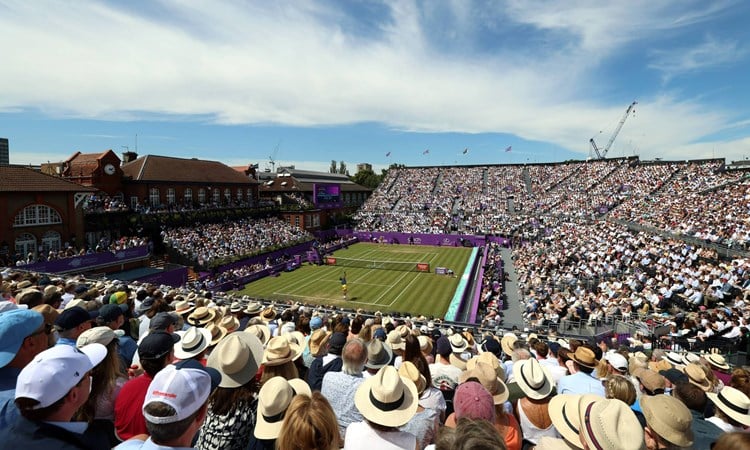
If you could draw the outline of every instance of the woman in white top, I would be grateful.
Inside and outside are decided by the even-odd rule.
[[[553,424],[549,412],[549,403],[553,389],[554,383],[548,369],[544,367],[534,358],[517,363],[514,367],[514,374],[517,385],[526,396],[519,399],[515,405],[515,414],[523,434],[524,440],[537,444],[542,437],[558,438],[560,436]]]

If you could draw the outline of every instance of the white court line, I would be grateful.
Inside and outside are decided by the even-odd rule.
[[[395,282],[387,289],[382,292],[380,296],[375,299],[375,302],[377,302],[391,290],[398,285],[398,284],[406,275],[410,273],[411,272],[404,272],[400,278]],[[414,281],[413,279],[412,282]]]
[[[376,303],[365,302],[356,300],[341,300],[333,299],[329,297],[321,297],[302,295],[289,294],[277,292],[274,292],[271,294],[276,295],[290,297],[298,297],[307,299],[311,299],[323,301],[327,302],[336,301],[340,301],[345,304],[348,303],[354,303],[370,305],[377,306],[384,306]]]
[[[412,279],[407,285],[391,302],[388,306],[392,306],[409,288],[413,282],[417,280],[422,273],[420,273]],[[435,253],[433,257],[427,262],[432,262],[432,261],[436,255]]]

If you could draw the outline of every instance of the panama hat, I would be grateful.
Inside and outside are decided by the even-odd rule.
[[[231,333],[235,331],[239,328],[240,324],[239,320],[235,316],[231,315],[225,315],[219,323],[220,326],[227,330],[227,333]]]
[[[219,387],[234,388],[244,385],[252,379],[256,374],[260,365],[263,353],[263,345],[257,337],[249,333],[233,333],[219,343],[208,358],[207,365],[219,371],[222,377]]]
[[[671,443],[681,447],[687,447],[692,446],[694,439],[692,428],[692,415],[689,409],[679,400],[673,397],[662,394],[654,396],[641,396],[640,404],[648,426],[651,429],[659,436]]]
[[[644,368],[641,368],[636,370],[633,374],[646,389],[652,393],[666,388],[666,382],[664,377],[658,373],[652,370]]]
[[[271,336],[271,332],[267,325],[260,323],[262,324],[254,324],[247,327],[244,331],[252,334],[256,335],[259,339],[264,345],[267,343]]]
[[[503,336],[501,340],[501,347],[504,353],[509,356],[513,353],[513,344],[519,339],[516,335],[512,333],[508,333]]]
[[[392,350],[405,350],[405,343],[403,339],[398,330],[393,330],[388,333],[386,341],[389,346],[390,346]]]
[[[567,443],[571,444],[578,448],[583,448],[579,438],[580,428],[580,420],[579,411],[580,407],[585,407],[589,404],[603,398],[593,394],[560,394],[551,398],[549,402],[548,409],[551,421],[560,435],[565,439]]]
[[[494,404],[498,405],[502,404],[509,399],[509,391],[502,379],[498,377],[496,372],[490,365],[483,362],[477,362],[472,369],[464,372],[459,378],[461,384],[472,378],[476,378],[485,389],[492,395]]]
[[[420,346],[420,350],[422,354],[428,355],[432,353],[433,347],[432,339],[429,337],[424,335],[420,335],[419,337],[418,335],[418,341]]]
[[[524,393],[528,397],[535,400],[540,400],[549,396],[554,386],[551,375],[548,370],[544,367],[535,359],[522,360],[517,362],[513,365],[513,373],[514,379],[519,387]]]
[[[693,353],[688,352],[683,355],[683,361],[684,365],[687,365],[691,363],[698,363],[700,360],[700,356],[694,353]]]
[[[308,345],[310,350],[310,354],[314,357],[322,356],[320,351],[326,349],[328,341],[331,337],[331,333],[329,333],[322,329],[316,329],[311,335],[308,341]]]
[[[644,432],[635,414],[627,404],[617,399],[600,399],[583,407],[579,408],[580,428],[581,439],[585,441],[588,448],[602,450],[645,450]]]
[[[750,426],[750,399],[742,392],[737,389],[730,386],[725,386],[717,395],[711,392],[705,393],[711,401],[728,416],[738,422],[746,426]]]
[[[673,352],[669,352],[664,356],[662,357],[664,360],[675,366],[684,366],[684,360],[683,356],[677,353]]]
[[[580,365],[589,368],[596,368],[598,364],[594,351],[589,348],[583,346],[579,346],[576,350],[571,356],[571,359]]]
[[[497,377],[504,381],[506,380],[506,374],[503,366],[495,355],[488,352],[486,352],[479,355],[468,360],[466,364],[466,370],[471,370],[475,367],[477,363],[481,362],[490,365],[496,373]]]
[[[648,364],[648,368],[653,371],[656,372],[666,371],[672,369],[673,367],[680,369],[684,367],[683,365],[673,365],[665,358],[658,361],[650,361]]]
[[[180,315],[185,314],[191,312],[195,309],[195,306],[190,304],[188,301],[179,301],[175,303],[175,312]]]
[[[239,301],[235,301],[231,303],[230,308],[230,312],[233,313],[238,313],[242,311],[244,309]]]
[[[297,395],[303,394],[310,396],[311,392],[310,388],[307,383],[298,378],[287,380],[280,376],[276,376],[266,381],[261,388],[258,397],[258,403],[256,421],[254,432],[254,436],[259,439],[264,439],[268,440],[277,439],[281,430],[285,413],[293,398]]]
[[[696,363],[691,363],[685,366],[684,372],[687,377],[689,382],[701,388],[705,392],[711,391],[711,384],[707,377],[705,372],[702,366]]]
[[[405,378],[413,382],[416,387],[418,395],[421,395],[427,387],[427,383],[425,377],[421,374],[417,368],[413,363],[409,361],[405,361],[398,369],[398,374],[403,378]]]
[[[193,358],[205,350],[211,345],[212,337],[211,332],[205,328],[191,327],[184,331],[179,331],[175,332],[182,338],[179,342],[174,345],[174,350],[175,358],[182,360]]]
[[[718,354],[708,354],[703,357],[714,367],[723,370],[729,370],[730,367],[723,356]]]
[[[271,338],[268,344],[263,355],[262,364],[268,366],[274,366],[283,364],[297,359],[302,353],[302,349],[299,345],[291,343],[284,337],[280,336]]]
[[[454,333],[449,339],[450,345],[451,343],[451,348],[454,353],[460,353],[467,349],[468,344],[462,335],[458,333]]]
[[[355,405],[364,418],[371,422],[381,426],[390,427],[399,427],[405,425],[414,415],[417,411],[418,405],[418,399],[417,388],[411,380],[401,377],[393,366],[385,366],[379,370],[377,374],[364,380],[357,389],[355,396]]]
[[[204,326],[208,324],[214,320],[216,316],[216,311],[207,307],[198,307],[188,316],[187,320],[190,325],[199,326]]]
[[[265,322],[269,322],[276,318],[276,313],[273,307],[267,307],[262,311],[260,315],[261,319]]]
[[[460,369],[463,371],[465,371],[467,367],[467,361],[459,357],[454,353],[449,354],[449,361],[451,365]]]
[[[244,311],[245,314],[250,315],[256,315],[263,311],[263,307],[260,303],[254,302],[250,302],[246,307]]]
[[[389,364],[393,357],[393,353],[389,346],[379,340],[375,339],[367,343],[367,359],[364,366],[369,369],[379,369]]]
[[[210,345],[213,346],[217,345],[227,334],[227,330],[222,327],[212,323],[207,326],[206,329],[211,335],[211,340]]]
[[[291,344],[295,344],[301,348],[304,348],[305,342],[305,337],[303,333],[299,331],[293,331],[289,332],[285,332],[281,335],[288,340]]]

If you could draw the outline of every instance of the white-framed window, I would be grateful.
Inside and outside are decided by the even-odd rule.
[[[160,197],[160,193],[158,188],[150,188],[149,193],[149,201],[151,206],[158,206],[161,204]]]
[[[236,194],[237,201],[241,202],[243,198],[243,193],[242,188],[238,188]]]
[[[130,199],[130,204],[131,208],[136,209],[138,206],[139,200],[137,196],[131,196]]]
[[[206,191],[204,188],[200,188],[198,194],[198,199],[199,203],[204,204],[206,201]]]
[[[213,201],[215,204],[219,204],[220,202],[220,197],[221,193],[219,188],[217,188],[213,190]]]
[[[229,188],[225,188],[224,192],[225,202],[227,203],[231,202],[231,191]]]
[[[192,202],[192,189],[190,188],[186,188],[184,192],[184,199],[187,204],[191,204]]]
[[[168,187],[166,197],[167,195],[167,204],[171,205],[175,203],[175,189],[173,188],[169,188]]]
[[[36,254],[37,246],[37,242],[36,238],[33,234],[27,233],[23,233],[16,238],[15,243],[15,251],[19,254],[25,259],[29,253]]]
[[[36,204],[38,205],[31,205],[26,207],[17,214],[14,219],[14,227],[32,226],[43,225],[58,224],[62,223],[61,217],[59,213],[49,206]]]
[[[61,248],[61,237],[59,233],[55,231],[50,230],[46,231],[42,237],[42,251],[45,256],[51,251],[58,252]]]

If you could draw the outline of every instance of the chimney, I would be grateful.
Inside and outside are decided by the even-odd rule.
[[[138,154],[135,152],[129,151],[127,151],[122,153],[122,163],[128,163],[133,161],[138,158]]]

